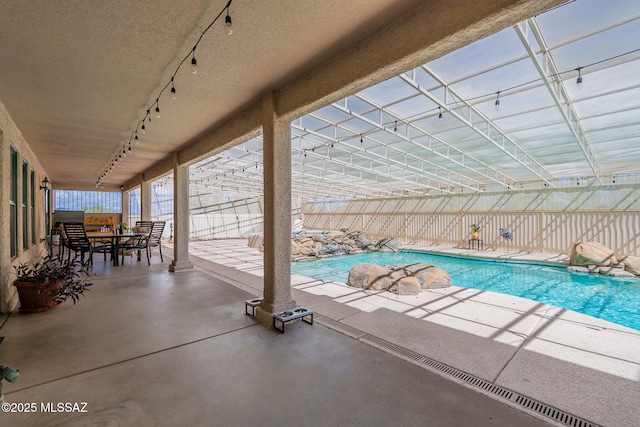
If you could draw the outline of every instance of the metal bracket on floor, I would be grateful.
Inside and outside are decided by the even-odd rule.
[[[307,308],[303,307],[297,307],[292,309],[273,314],[273,327],[278,330],[282,333],[284,333],[284,327],[285,323],[299,318],[306,323],[313,325],[313,311]],[[275,325],[278,320],[280,322],[281,328],[279,328]],[[310,317],[310,320],[305,320],[306,317]]]
[[[262,298],[256,298],[249,300],[245,301],[245,314],[255,318],[255,310],[262,300]],[[251,308],[251,312],[249,312],[249,308]]]

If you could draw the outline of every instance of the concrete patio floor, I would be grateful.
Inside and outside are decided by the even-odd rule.
[[[409,354],[408,361],[422,356],[581,418],[595,424],[615,426],[640,426],[640,406],[637,402],[640,391],[640,331],[553,306],[507,295],[458,287],[425,291],[417,296],[399,296],[386,292],[356,290],[340,283],[327,282],[293,275],[293,295],[296,302],[321,314],[326,325],[355,338],[374,345],[368,337],[375,337],[397,346],[396,355]],[[192,242],[190,250],[195,262],[201,268],[256,295],[261,295],[262,282],[253,278],[262,276],[262,254],[256,249],[248,247],[245,240],[229,240]],[[568,257],[561,255],[489,251],[423,246],[413,247],[460,256],[511,260],[560,265],[567,263]]]
[[[110,267],[96,257],[94,288],[78,305],[67,304],[52,313],[2,316],[0,363],[21,369],[20,382],[3,385],[6,402],[38,404],[36,413],[0,413],[1,425],[167,425],[337,425],[426,425],[443,426],[492,425],[517,426],[559,424],[489,390],[476,388],[433,367],[434,360],[455,370],[603,426],[638,425],[640,384],[640,332],[528,300],[462,288],[428,291],[412,298],[388,293],[358,291],[340,284],[293,276],[293,299],[316,312],[313,326],[298,321],[287,325],[285,335],[263,327],[244,314],[244,301],[262,293],[262,254],[242,240],[191,242],[191,255],[197,271],[167,273],[168,259],[161,263],[156,253],[151,264],[127,260],[123,267]],[[87,402],[86,413],[44,413],[41,404]]]

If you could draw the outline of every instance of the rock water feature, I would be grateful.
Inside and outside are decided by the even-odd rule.
[[[451,287],[451,278],[447,272],[434,266],[426,264],[417,264],[382,266],[371,264],[357,264],[350,271],[347,284],[353,287],[371,290],[388,291],[403,295],[416,295],[423,289],[431,289]],[[340,231],[302,232],[292,234],[291,247],[293,261],[301,261],[319,259],[342,255],[350,255],[368,252],[399,252],[399,243],[397,239],[389,237],[380,239],[373,242],[366,232],[342,230]],[[249,236],[249,246],[264,251],[264,240],[262,235],[255,234]]]
[[[367,233],[360,231],[352,231],[344,230],[342,231],[314,232],[303,232],[292,234],[291,247],[293,261],[301,261],[325,258],[333,256],[357,254],[367,252],[398,252],[399,248],[399,242],[394,238],[383,238],[376,241],[372,241]],[[249,246],[257,248],[262,252],[264,248],[263,235],[249,235]]]
[[[598,274],[615,277],[636,277],[640,276],[640,257],[628,256],[619,260],[611,249],[597,242],[581,242],[574,245],[567,270],[574,272],[580,272]]]

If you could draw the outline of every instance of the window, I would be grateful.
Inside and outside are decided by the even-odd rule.
[[[56,210],[81,210],[85,212],[102,213],[100,212],[113,213],[118,213],[122,212],[122,194],[118,192],[82,191],[68,190],[54,190],[54,204]]]
[[[152,183],[151,204],[151,215],[153,219],[159,220],[173,216],[174,201],[173,186],[171,185]]]
[[[29,170],[27,161],[23,161],[22,166],[22,196],[21,200],[22,220],[22,237],[23,249],[27,249],[29,247],[28,206],[28,195],[29,191],[28,180],[29,175],[28,172]]]
[[[136,221],[141,219],[141,188],[139,187],[129,192],[129,213],[128,224],[135,224]]]
[[[11,146],[11,169],[10,212],[10,253],[12,258],[18,255],[18,214],[17,210],[18,188],[18,152]]]
[[[35,177],[35,173],[32,168],[30,175],[31,184],[30,191],[31,189],[30,208],[31,230],[31,243],[36,245],[36,225],[35,204],[36,186]]]

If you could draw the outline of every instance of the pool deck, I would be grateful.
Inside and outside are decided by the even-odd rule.
[[[292,275],[292,293],[297,304],[314,310],[318,322],[351,337],[391,352],[428,369],[423,362],[416,362],[416,355],[442,363],[493,384],[599,425],[616,426],[640,426],[640,331],[553,306],[521,298],[485,291],[456,287],[423,291],[418,296],[400,296],[387,292],[358,290],[342,284]],[[190,242],[192,261],[198,269],[257,296],[262,296],[263,256],[257,249],[248,247],[245,239]],[[427,250],[459,256],[552,264],[566,264],[568,260],[564,255],[486,251],[416,245],[411,249]]]

